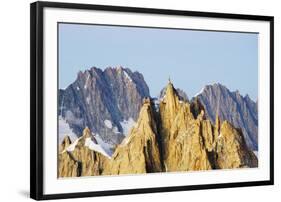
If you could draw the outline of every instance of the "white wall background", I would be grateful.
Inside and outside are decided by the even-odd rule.
[[[10,1],[6,0],[1,2],[0,7],[0,93],[1,96],[0,101],[0,201],[25,201],[29,200],[29,102],[29,6],[30,0],[16,0]],[[104,4],[112,5],[177,9],[201,11],[222,12],[246,14],[269,15],[275,16],[275,185],[271,186],[227,189],[196,191],[164,193],[135,195],[78,199],[71,199],[67,201],[113,201],[117,202],[130,201],[172,201],[176,200],[185,201],[225,201],[229,202],[236,201],[274,201],[281,196],[281,175],[280,177],[281,163],[280,155],[281,151],[281,140],[280,136],[281,128],[281,91],[277,89],[281,86],[281,70],[279,67],[281,63],[279,55],[281,55],[281,15],[279,1],[277,0],[211,0],[172,0],[168,1],[160,0],[136,0],[132,1],[126,0],[83,0],[85,1],[72,0],[72,2],[79,3]]]

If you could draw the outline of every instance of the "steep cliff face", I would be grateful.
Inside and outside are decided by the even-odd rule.
[[[248,147],[246,143],[241,129],[235,128],[232,124],[227,121],[221,121],[217,114],[214,125],[207,117],[205,110],[199,100],[190,103],[181,99],[170,81],[160,102],[157,110],[154,101],[149,98],[144,99],[142,105],[136,124],[130,131],[128,136],[116,147],[115,152],[111,155],[102,150],[98,149],[98,144],[92,136],[90,130],[86,128],[83,133],[83,136],[72,144],[70,138],[65,138],[60,147],[59,165],[59,177],[69,176],[96,175],[111,175],[162,172],[191,171],[217,169],[229,169],[249,167],[258,167],[258,161],[255,155]]]
[[[149,99],[145,99],[136,125],[131,129],[130,133],[116,149],[113,155],[110,156],[99,146],[88,128],[84,129],[82,137],[72,144],[69,137],[65,137],[60,147],[59,162],[59,177],[87,176],[96,175],[106,175],[129,174],[156,172],[162,171],[159,148],[157,138],[157,128],[154,116],[153,108]]]
[[[217,167],[221,169],[241,168],[246,167],[256,167],[258,166],[258,162],[256,157],[254,153],[247,148],[245,141],[242,134],[241,130],[234,128],[228,121],[224,121],[219,128],[219,134],[217,138],[216,143],[217,163]]]
[[[206,110],[206,117],[214,123],[216,114],[218,114],[222,121],[226,120],[236,127],[241,128],[246,141],[246,143],[251,150],[258,150],[258,108],[256,103],[250,99],[248,95],[244,97],[240,95],[238,91],[231,92],[224,86],[218,83],[219,84],[208,85],[204,87],[198,95],[196,95],[195,99],[199,100]]]
[[[142,107],[140,113],[136,126],[131,129],[130,133],[116,149],[114,153],[109,167],[106,170],[108,171],[104,174],[126,174],[143,173],[158,172],[162,171],[159,148],[157,138],[158,133],[154,115],[153,108],[149,99],[145,99]]]
[[[196,119],[193,116],[190,109],[190,104],[187,102],[180,101],[172,84],[171,85],[170,81],[166,89],[166,94],[164,98],[160,103],[161,131],[163,154],[163,159],[166,171],[177,171],[200,170],[206,170],[211,169],[211,167],[203,141],[200,118]]]
[[[104,141],[113,145],[118,144],[122,141],[127,132],[127,129],[134,124],[138,117],[139,111],[141,107],[143,98],[149,96],[149,90],[142,75],[138,72],[133,72],[129,69],[121,67],[113,68],[110,67],[103,70],[94,67],[83,72],[79,72],[76,80],[64,90],[59,90],[59,101],[58,114],[63,122],[67,124],[74,134],[80,135],[85,127],[89,127],[91,131],[99,135]],[[62,132],[61,136],[67,135]]]
[[[212,125],[211,121],[206,119],[205,110],[199,100],[195,101],[191,104],[179,100],[176,91],[171,83],[169,82],[164,99],[160,103],[161,127],[162,144],[164,153],[164,163],[167,171],[180,171],[197,170],[220,169],[232,168],[253,167],[257,167],[257,159],[252,151],[249,150],[246,144],[241,130],[236,128],[227,121],[223,121],[221,125],[218,115],[215,125]]]

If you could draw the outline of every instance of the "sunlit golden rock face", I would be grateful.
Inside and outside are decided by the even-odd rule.
[[[61,144],[59,150],[59,177],[66,177],[100,175],[138,174],[142,173],[165,172],[190,171],[218,169],[229,169],[249,167],[258,167],[258,161],[253,152],[248,149],[241,130],[234,127],[227,121],[221,123],[218,115],[214,126],[206,117],[204,109],[197,99],[191,103],[181,100],[171,82],[169,81],[166,90],[165,95],[160,102],[157,111],[150,98],[145,98],[136,124],[131,130],[128,136],[116,148],[112,156],[106,155],[95,147],[89,147],[89,141],[97,143],[88,128],[84,128],[83,135],[73,144],[67,136]]]
[[[83,132],[83,135],[69,146],[61,151],[59,155],[59,177],[73,177],[84,176],[101,175],[104,167],[108,163],[109,159],[105,156],[98,152],[93,150],[87,146],[87,142],[91,141],[95,141],[89,129],[85,128]],[[70,139],[66,137],[63,143]]]
[[[137,173],[158,172],[162,171],[159,148],[157,140],[157,127],[154,118],[153,110],[151,104],[149,99],[144,101],[136,126],[132,128],[129,136],[123,140],[123,141],[116,149],[113,155],[110,163],[109,168],[105,169],[107,174],[130,174]]]
[[[217,145],[216,149],[217,157],[217,163],[219,168],[224,169],[238,168],[247,167],[257,167],[258,164],[257,159],[253,153],[253,152],[248,150],[244,139],[241,130],[234,128],[229,122],[225,121],[224,121],[221,126],[219,135],[217,139]]]
[[[73,151],[62,151],[59,156],[59,176],[62,177],[83,176],[98,175],[107,175],[128,174],[154,172],[158,172],[162,171],[162,167],[160,157],[159,148],[156,135],[157,133],[157,129],[150,100],[146,100],[143,105],[136,125],[132,128],[129,136],[124,139],[122,143],[118,145],[114,153],[111,158],[106,157],[96,151],[94,151],[85,146],[85,139],[91,137],[91,131],[87,128],[84,130],[83,135],[77,142]]]
[[[160,103],[161,131],[162,146],[163,152],[163,159],[166,171],[178,171],[201,170],[207,170],[212,168],[208,158],[204,142],[203,134],[206,130],[206,137],[210,138],[208,134],[206,128],[203,132],[202,121],[202,113],[196,119],[191,112],[190,105],[189,103],[181,101],[176,94],[176,92],[172,84],[169,81],[166,91],[166,95]],[[204,121],[204,126],[208,127],[205,122]],[[210,140],[207,138],[206,142]]]

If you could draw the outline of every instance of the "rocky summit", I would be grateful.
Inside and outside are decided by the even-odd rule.
[[[199,100],[191,102],[181,99],[170,80],[165,89],[165,95],[159,100],[159,104],[155,106],[154,100],[147,97],[142,100],[141,108],[136,123],[130,130],[128,135],[121,143],[117,145],[113,153],[111,154],[103,149],[95,138],[95,134],[91,132],[89,128],[85,128],[81,137],[72,142],[70,138],[66,136],[60,145],[59,162],[59,177],[131,174],[142,173],[187,171],[192,171],[218,169],[252,168],[258,166],[258,159],[248,147],[244,138],[242,130],[233,126],[229,121],[222,120],[217,113],[213,124],[210,120],[204,107]]]
[[[127,68],[119,67],[113,68],[109,67],[104,70],[94,67],[78,74],[76,80],[65,89],[60,89],[59,92],[58,110],[60,135],[60,144],[63,140],[65,133],[71,133],[73,138],[75,136],[80,137],[85,127],[87,127],[105,142],[112,145],[115,145],[120,143],[128,133],[128,128],[135,124],[142,104],[142,99],[149,96],[149,89],[142,75],[138,72],[133,72]]]
[[[236,127],[242,129],[246,143],[250,149],[254,151],[258,151],[258,106],[256,102],[252,101],[247,94],[244,98],[238,91],[232,92],[221,84],[217,83],[212,85],[208,85],[203,88],[200,93],[195,96],[194,101],[198,99],[205,109],[206,115],[211,121],[213,123],[215,122],[215,118],[217,114],[222,121],[226,120]]]

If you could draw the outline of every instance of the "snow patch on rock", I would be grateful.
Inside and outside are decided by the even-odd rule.
[[[74,151],[75,148],[80,139],[79,137],[78,139],[77,139],[70,145],[66,148],[66,151],[70,152]]]
[[[116,134],[120,134],[120,133],[117,127],[115,127],[117,126],[113,127],[112,131]]]
[[[194,95],[194,97],[196,97],[204,92],[205,87],[203,87],[199,92]]]
[[[81,118],[74,117],[76,116],[69,110],[68,109],[65,113],[65,115],[64,119],[65,119],[67,123],[77,125],[81,125],[79,126],[83,125],[83,119]]]
[[[71,142],[73,142],[77,139],[77,135],[73,132],[69,125],[66,121],[62,116],[59,116],[59,143],[60,145],[66,135],[70,137]]]
[[[114,145],[107,143],[103,141],[99,134],[92,134],[98,143],[106,152],[108,154],[111,156],[113,152],[112,152],[114,148]]]
[[[120,122],[121,125],[123,130],[123,134],[126,136],[128,135],[132,127],[135,126],[136,123],[132,117],[131,116],[128,120],[124,120]]]
[[[105,121],[104,119],[104,123],[107,128],[111,129],[112,127],[112,122],[111,121],[106,119]]]
[[[88,88],[87,87],[90,76],[89,73],[85,82],[84,89]]]
[[[253,151],[253,152],[258,159],[258,151]]]
[[[124,74],[127,79],[131,82],[132,82],[132,79],[131,78],[125,70],[124,73]]]
[[[111,158],[111,156],[98,144],[94,143],[90,137],[88,138],[86,138],[85,141],[85,146],[89,148],[91,150],[93,150],[100,153],[109,158]]]

